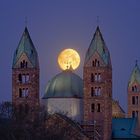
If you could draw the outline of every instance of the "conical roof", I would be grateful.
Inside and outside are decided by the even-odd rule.
[[[97,27],[92,40],[89,47],[87,52],[86,54],[85,61],[85,65],[91,57],[92,56],[93,56],[96,51],[98,54],[99,54],[103,61],[105,65],[107,65],[111,66],[111,61],[109,52],[107,47],[106,46],[105,42],[102,36],[99,26],[97,26]]]
[[[140,70],[138,65],[136,61],[136,63],[135,66],[131,74],[128,84],[128,86],[131,86],[134,82],[138,82],[136,83],[140,84]]]
[[[13,63],[12,67],[14,68],[17,62],[23,53],[25,53],[27,56],[33,67],[38,67],[39,63],[38,62],[38,57],[37,52],[31,39],[27,28],[26,26],[25,29],[23,33],[17,48],[14,54]]]

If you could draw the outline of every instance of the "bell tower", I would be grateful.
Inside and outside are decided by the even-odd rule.
[[[99,26],[98,25],[95,32],[92,40],[86,54],[83,73],[84,87],[84,129],[91,139],[95,138],[96,139],[97,138],[101,140],[110,140],[111,138],[112,131],[111,127],[112,123],[112,67],[111,63],[110,54],[103,38],[102,34],[101,34]]]
[[[136,61],[136,63],[135,66],[131,74],[130,79],[128,83],[128,117],[133,118],[137,118],[135,117],[139,118],[140,121],[140,70],[138,65]]]
[[[38,55],[36,50],[30,37],[27,27],[25,27],[25,29],[23,33],[17,48],[14,53],[12,68],[12,101],[13,105],[17,107],[19,110],[20,111],[27,113],[31,110],[37,108],[35,107],[39,106],[39,68]]]

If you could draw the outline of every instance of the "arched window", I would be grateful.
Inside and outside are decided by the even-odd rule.
[[[92,66],[95,67],[95,63],[96,62],[92,61]]]
[[[135,96],[132,96],[132,104],[135,105]]]
[[[98,102],[97,107],[97,112],[100,112],[100,104]]]
[[[98,80],[100,83],[101,79],[101,75],[102,74],[98,73]]]
[[[99,87],[98,90],[98,96],[102,95],[101,94],[101,87]]]
[[[26,74],[26,83],[30,82],[29,81],[29,74]]]
[[[98,60],[97,64],[98,68],[100,66],[100,62]]]
[[[98,81],[98,76],[96,72],[95,75],[95,81]]]
[[[18,76],[19,83],[20,82],[22,82],[22,77],[20,73]]]
[[[28,83],[30,78],[29,75],[30,74],[19,74],[18,77],[19,82],[23,84],[26,83]]]
[[[136,96],[136,103],[138,106],[138,96]]]
[[[26,88],[25,92],[25,96],[27,99],[29,95],[29,91],[28,88]]]
[[[94,89],[95,88],[91,87],[91,97],[95,96],[94,95]]]
[[[134,92],[134,87],[132,85],[132,92]]]
[[[95,74],[91,73],[91,82],[94,82],[94,75]]]
[[[135,84],[134,89],[134,91],[137,92],[138,90],[137,91],[137,86]]]
[[[97,66],[97,59],[95,59],[95,66]]]
[[[98,96],[98,89],[99,88],[95,87],[95,95]]]
[[[28,66],[28,62],[24,60],[21,62],[20,63],[20,68],[27,68]]]
[[[95,106],[92,102],[91,107],[91,112],[94,112],[95,110]]]
[[[19,97],[22,98],[22,90],[23,89],[19,88]]]

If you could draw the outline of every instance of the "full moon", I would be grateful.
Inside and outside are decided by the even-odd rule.
[[[79,65],[80,63],[80,57],[77,51],[73,49],[66,49],[64,50],[59,54],[58,59],[58,63],[60,67],[62,70],[71,69],[75,70]]]

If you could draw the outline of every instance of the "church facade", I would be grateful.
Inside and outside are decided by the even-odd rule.
[[[95,32],[85,56],[85,60],[83,68],[83,80],[70,69],[63,71],[55,76],[48,82],[44,96],[40,100],[39,93],[39,66],[38,55],[36,50],[30,37],[27,27],[25,29],[22,36],[17,48],[14,53],[12,69],[12,103],[16,106],[19,111],[24,111],[27,113],[30,111],[35,109],[40,106],[45,106],[47,112],[51,114],[54,118],[60,118],[66,122],[76,126],[79,137],[84,135],[84,139],[91,140],[95,139],[100,140],[106,140],[124,138],[139,138],[140,134],[139,124],[140,100],[139,94],[140,90],[140,72],[137,63],[132,73],[130,80],[128,84],[128,113],[126,117],[125,114],[118,102],[112,99],[112,67],[110,54],[102,35],[102,34],[98,25]],[[56,115],[55,117],[52,115],[58,113],[63,115]],[[67,122],[66,117],[72,120]],[[129,130],[133,125],[133,129]],[[48,120],[51,122],[51,118]]]

